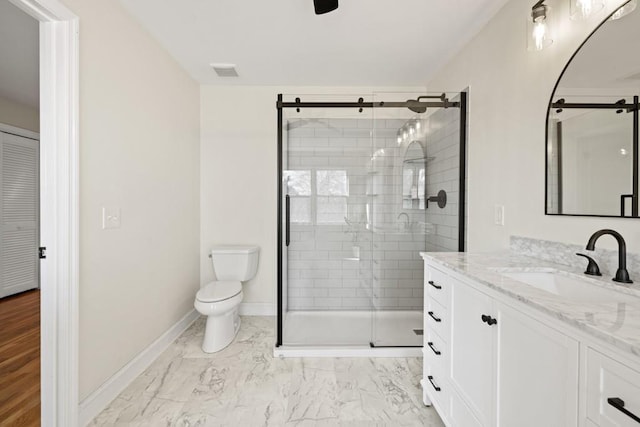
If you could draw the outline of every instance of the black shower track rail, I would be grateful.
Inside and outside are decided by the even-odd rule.
[[[352,108],[356,109],[361,108],[402,108],[415,107],[438,108],[455,108],[460,107],[460,102],[443,101],[435,102],[422,102],[418,101],[408,102],[386,102],[382,101],[378,102],[283,102],[280,94],[276,105],[278,109],[287,108]]]

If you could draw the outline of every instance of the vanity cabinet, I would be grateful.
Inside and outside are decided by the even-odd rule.
[[[447,426],[578,426],[578,360],[579,346],[577,341],[481,291],[474,285],[427,264],[425,268],[426,288],[425,307],[446,308],[447,313],[437,313],[441,318],[448,320],[447,340],[442,339],[438,330],[430,329],[429,308],[425,317],[425,379],[429,380],[427,374],[438,380],[438,392],[430,382],[423,381],[426,403],[432,400]],[[433,355],[431,345],[437,345],[440,356]],[[447,300],[441,305],[443,295]],[[429,280],[441,288],[434,287]],[[439,300],[438,306],[433,305]]]

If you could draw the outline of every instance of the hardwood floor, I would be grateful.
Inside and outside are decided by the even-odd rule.
[[[0,426],[5,427],[40,426],[40,290],[33,290],[9,297],[0,300]]]

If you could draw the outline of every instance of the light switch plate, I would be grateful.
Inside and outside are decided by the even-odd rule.
[[[113,229],[120,228],[121,222],[121,217],[120,208],[114,207],[102,207],[102,229]]]
[[[495,224],[500,226],[504,226],[504,221],[505,209],[503,205],[495,205],[494,210],[494,222]]]

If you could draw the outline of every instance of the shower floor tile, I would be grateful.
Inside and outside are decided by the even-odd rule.
[[[206,319],[200,318],[180,337],[140,376],[91,422],[90,426],[248,426],[444,426],[433,408],[423,406],[419,381],[423,370],[420,358],[273,358],[273,351],[275,318],[269,317],[243,317],[240,333],[230,346],[216,354],[205,354],[200,349]]]

